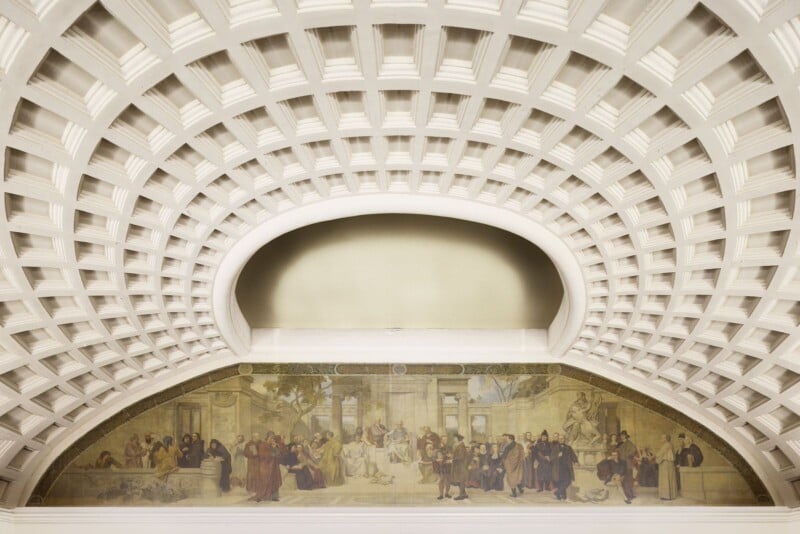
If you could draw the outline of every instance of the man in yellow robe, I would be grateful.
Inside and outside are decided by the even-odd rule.
[[[324,476],[326,487],[343,485],[345,481],[344,471],[342,467],[342,454],[343,446],[341,440],[335,436],[333,432],[326,432],[327,442],[321,447],[321,458],[319,464],[320,469]]]

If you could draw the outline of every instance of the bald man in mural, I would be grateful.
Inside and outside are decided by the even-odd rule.
[[[524,491],[522,482],[523,480],[523,468],[525,455],[525,451],[522,445],[516,442],[514,434],[503,434],[505,441],[505,446],[502,454],[503,460],[503,465],[506,475],[506,481],[511,490],[511,497],[517,497],[519,491],[520,496]]]

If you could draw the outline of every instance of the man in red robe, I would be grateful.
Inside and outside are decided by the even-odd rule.
[[[258,464],[259,468],[255,491],[256,495],[250,499],[257,502],[266,501],[278,501],[279,497],[278,492],[282,482],[280,470],[280,449],[277,445],[273,435],[268,434],[267,439],[259,443],[257,447],[259,460]]]
[[[247,459],[247,471],[245,488],[250,493],[255,493],[259,474],[259,467],[258,444],[261,443],[261,437],[259,433],[253,433],[252,438],[245,446],[244,455]]]

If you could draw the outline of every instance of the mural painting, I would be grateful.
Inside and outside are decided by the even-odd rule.
[[[40,505],[235,506],[352,506],[643,505],[751,505],[759,500],[739,467],[682,424],[638,403],[559,372],[529,373],[492,373],[438,372],[434,365],[426,373],[411,373],[401,364],[384,373],[247,373],[217,381],[159,404],[120,425],[75,454],[41,498]]]

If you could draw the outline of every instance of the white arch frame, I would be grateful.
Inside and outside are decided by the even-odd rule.
[[[276,238],[293,230],[316,223],[354,216],[387,213],[426,215],[447,217],[489,225],[515,234],[538,246],[553,262],[562,280],[564,295],[557,314],[546,331],[528,331],[520,347],[529,355],[531,351],[561,357],[578,335],[586,313],[588,298],[583,273],[577,259],[564,242],[544,227],[532,220],[509,210],[453,198],[431,198],[408,195],[384,194],[341,198],[294,209],[262,223],[238,241],[227,253],[217,269],[212,288],[212,308],[215,320],[222,336],[237,355],[257,360],[278,356],[274,351],[266,351],[265,343],[274,346],[275,331],[267,340],[264,332],[260,332],[258,340],[243,315],[236,300],[235,290],[238,279],[245,265],[260,248]]]

